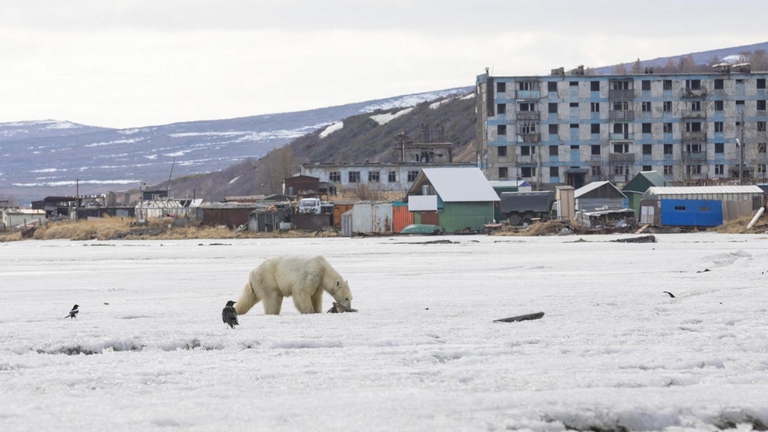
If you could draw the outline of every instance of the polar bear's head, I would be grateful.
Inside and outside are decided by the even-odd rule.
[[[340,304],[346,308],[351,310],[351,301],[353,297],[347,281],[341,280],[336,280],[335,287],[335,291],[333,295],[334,299]]]

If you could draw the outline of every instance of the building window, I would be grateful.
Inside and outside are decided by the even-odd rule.
[[[627,143],[617,143],[613,144],[613,153],[621,154],[625,153],[629,153],[629,144]]]
[[[526,112],[531,112],[536,111],[536,107],[535,103],[520,103],[519,106],[519,111]]]
[[[557,135],[558,133],[558,125],[556,124],[549,124],[548,127],[549,134],[553,135]]]
[[[740,105],[741,107],[742,108],[743,108],[745,104],[745,101],[743,100],[736,100],[735,103],[738,109]]]
[[[368,181],[373,183],[377,183],[380,182],[380,172],[376,171],[370,171],[368,175]]]
[[[397,181],[397,172],[395,171],[389,171],[388,174],[388,182],[391,183],[396,183]]]
[[[497,104],[497,114],[506,114],[506,104]]]
[[[644,91],[650,91],[651,89],[651,81],[649,80],[643,80],[641,83],[641,90]]]
[[[629,174],[629,167],[625,165],[621,164],[614,166],[614,174],[617,175],[622,175]]]
[[[536,147],[534,146],[520,146],[521,157],[522,156],[530,156],[535,154]]]
[[[669,165],[665,165],[664,167],[663,165],[663,175],[668,176],[669,176],[673,175],[673,166]]]
[[[686,80],[685,83],[686,88],[692,90],[700,90],[701,88],[701,80],[699,79],[692,79],[690,80]]]
[[[503,179],[504,178],[508,178],[508,168],[506,167],[499,167],[498,170],[498,177]]]
[[[643,144],[642,150],[642,154],[645,155],[652,155],[652,145],[650,144]]]
[[[766,89],[766,79],[764,78],[758,78],[756,81],[756,88],[759,89]]]
[[[672,102],[670,101],[664,101],[663,104],[663,111],[666,112],[671,112],[672,110]]]
[[[724,80],[722,79],[715,79],[714,82],[714,89],[717,90],[722,90],[724,87]]]
[[[717,111],[723,111],[724,107],[724,102],[722,101],[715,101],[714,104],[714,110]]]
[[[557,83],[555,82],[548,82],[548,91],[551,92],[557,92]]]
[[[506,135],[507,131],[507,126],[505,125],[497,125],[497,134],[500,135]]]
[[[591,81],[590,84],[590,90],[593,91],[599,91],[600,89],[600,82],[598,81]]]
[[[673,145],[671,144],[663,144],[663,154],[666,155],[672,155],[673,153]]]
[[[558,104],[556,103],[548,103],[548,113],[552,114],[554,113],[555,115],[558,111]]]
[[[536,173],[536,167],[521,167],[521,177],[528,178],[535,177]]]
[[[756,123],[758,133],[759,132],[765,132],[766,130],[766,121],[757,121]]]
[[[538,90],[538,82],[534,81],[520,81],[519,84],[518,89],[522,91],[527,91]]]
[[[723,175],[724,173],[724,165],[722,164],[716,164],[714,167],[715,171],[715,175]]]
[[[498,82],[497,81],[496,86],[497,93],[505,93],[506,91],[506,83],[504,82]]]
[[[570,129],[579,129],[579,124],[577,123],[572,123],[568,126],[570,126]]]
[[[685,147],[687,153],[698,153],[703,151],[702,144],[698,143],[693,143],[695,144],[686,144]]]
[[[724,122],[714,122],[714,132],[717,133],[722,133],[724,130]]]
[[[686,132],[699,132],[702,130],[701,127],[701,123],[699,122],[690,122],[686,123]]]
[[[652,171],[652,166],[648,165],[643,165],[642,167],[642,171]]]
[[[507,154],[507,146],[498,146],[497,149],[497,156],[501,157],[505,157]]]
[[[419,172],[420,171],[409,171],[408,174],[408,182],[414,182],[418,176]]]
[[[591,133],[594,134],[599,134],[600,132],[600,124],[592,124],[590,125],[591,129]]]
[[[613,105],[613,110],[618,111],[627,111],[628,109],[628,102],[626,101],[614,101],[612,105]]]
[[[332,171],[334,172],[329,172],[329,181],[335,183],[337,183],[341,181],[341,177],[340,172],[336,171]]]
[[[757,100],[757,110],[760,111],[765,111],[766,109],[766,100]]]
[[[697,175],[701,174],[701,165],[697,164],[695,165],[691,164],[687,164],[689,165],[686,165],[686,171],[687,175]]]
[[[690,103],[690,107],[691,111],[701,111],[701,102],[699,101],[691,101]]]
[[[651,102],[642,102],[641,104],[641,108],[642,112],[650,112],[651,110]]]
[[[761,174],[765,174],[766,172],[766,164],[758,164],[757,167],[757,172]]]
[[[550,167],[549,169],[550,173],[550,177],[559,177],[559,168],[557,167]]]
[[[558,146],[549,146],[549,155],[557,157],[559,154],[559,150]]]
[[[360,181],[360,172],[358,171],[351,171],[349,172],[348,173],[348,183],[359,183]]]
[[[572,87],[578,87],[578,81],[573,81],[569,82],[569,85]]]
[[[591,155],[601,155],[601,147],[598,143],[598,145],[591,145]]]
[[[663,90],[672,90],[672,80],[663,80]]]
[[[673,131],[673,124],[671,123],[663,123],[663,133],[672,133]]]
[[[518,123],[518,134],[531,134],[538,133],[539,121],[523,121]]]
[[[758,151],[758,153],[765,154],[766,152],[766,143],[758,143],[757,147]]]
[[[602,171],[600,166],[598,165],[591,167],[591,173],[593,177],[599,177],[602,175]]]
[[[651,133],[651,123],[642,123],[642,133],[646,134],[647,133]]]
[[[600,111],[600,104],[597,102],[594,102],[590,103],[590,109],[592,113],[599,113]],[[764,100],[763,102],[765,102]]]
[[[716,154],[724,154],[724,143],[715,143],[714,146],[714,150]]]

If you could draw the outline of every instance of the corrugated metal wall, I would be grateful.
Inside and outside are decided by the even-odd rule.
[[[359,203],[354,205],[353,210],[353,232],[358,233],[368,233],[387,234],[393,232],[393,207],[391,203]]]
[[[440,217],[440,224],[447,233],[451,233],[463,230],[468,228],[474,231],[481,231],[486,223],[491,223],[494,217],[494,207],[492,202],[452,202],[444,204],[444,210]]]
[[[413,212],[408,211],[407,203],[404,205],[397,205],[397,203],[393,203],[393,231],[397,233],[401,232],[403,228],[409,225],[414,223],[414,216]]]
[[[661,222],[663,226],[681,226],[704,227],[712,227],[722,225],[723,221],[722,202],[717,200],[693,200],[661,199]]]

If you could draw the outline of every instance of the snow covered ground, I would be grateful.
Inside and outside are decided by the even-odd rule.
[[[658,244],[612,243],[616,236],[534,238],[477,236],[93,242],[29,241],[0,244],[0,429],[7,431],[76,430],[343,430],[390,431],[563,429],[700,430],[762,427],[768,420],[768,236],[695,234],[658,236]],[[323,254],[350,283],[358,313],[299,315],[288,298],[281,316],[265,316],[260,304],[240,319],[241,326],[231,331],[220,320],[225,301],[237,298],[251,269],[267,257],[292,253]],[[541,320],[495,324],[494,319],[540,311],[547,313]],[[63,318],[75,302],[81,310],[77,321]],[[452,244],[423,244],[435,240],[451,240]],[[332,299],[326,294],[324,308],[330,308]]]

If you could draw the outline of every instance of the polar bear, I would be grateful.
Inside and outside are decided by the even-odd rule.
[[[283,297],[293,296],[295,306],[302,314],[311,313],[320,313],[322,309],[322,303],[323,291],[327,292],[339,303],[346,307],[351,308],[352,295],[348,284],[323,256],[281,256],[268,259],[250,272],[248,283],[245,286],[239,299],[235,304],[235,308],[238,315],[246,314],[259,300],[263,302],[265,314],[274,315],[280,314]]]

